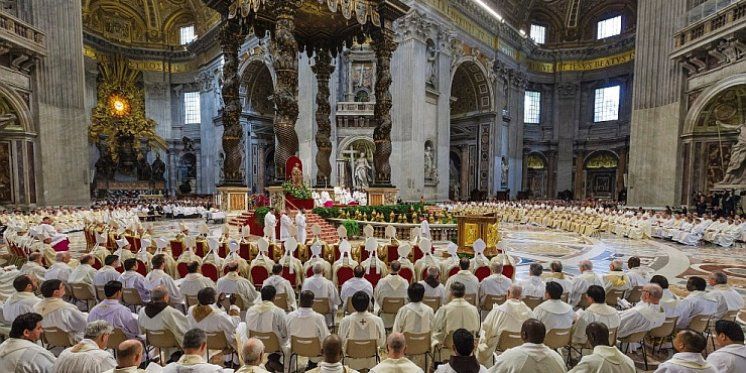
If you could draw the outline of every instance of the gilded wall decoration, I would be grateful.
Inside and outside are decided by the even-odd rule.
[[[129,68],[127,60],[120,56],[99,57],[99,79],[97,93],[97,104],[92,110],[92,121],[89,131],[89,141],[97,145],[101,154],[97,167],[109,180],[115,170],[122,172],[127,175],[136,176],[138,160],[145,157],[149,148],[167,149],[167,144],[156,132],[157,123],[145,116],[144,95],[141,85],[141,73]],[[141,149],[144,142],[147,149]]]
[[[746,122],[746,85],[738,85],[724,90],[708,102],[700,113],[695,122],[694,132],[718,132],[718,121],[731,124],[738,124]],[[728,131],[721,126],[720,131]]]
[[[546,166],[544,161],[539,155],[535,154],[531,154],[526,157],[527,169],[541,170],[545,168]]]
[[[10,160],[10,142],[0,142],[0,203],[12,203],[12,170]]]
[[[617,168],[618,164],[618,158],[611,153],[607,152],[598,152],[586,160],[585,167],[587,169],[610,169]]]

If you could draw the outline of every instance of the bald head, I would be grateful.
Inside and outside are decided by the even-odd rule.
[[[336,363],[341,361],[342,355],[342,342],[339,336],[335,334],[332,334],[324,339],[322,347],[322,352],[324,356],[324,361],[327,363]]]
[[[391,333],[387,339],[387,343],[388,357],[392,359],[398,359],[404,356],[406,347],[406,341],[405,336],[401,333],[395,332]]]
[[[658,284],[650,284],[644,285],[642,290],[643,292],[643,301],[654,304],[658,304],[663,295],[663,290]]]
[[[120,343],[117,347],[116,351],[117,353],[117,365],[121,368],[135,367],[139,366],[143,353],[143,347],[141,342],[135,339],[131,339]]]
[[[245,365],[250,366],[257,366],[261,364],[263,358],[264,346],[263,342],[256,338],[250,338],[243,347],[242,352],[242,358]]]
[[[509,287],[508,292],[508,298],[511,299],[515,299],[520,300],[522,295],[522,286],[517,284],[513,284]]]
[[[579,269],[581,272],[588,271],[593,269],[593,265],[591,261],[589,260],[582,260],[578,265]]]
[[[610,264],[610,270],[613,271],[622,271],[623,269],[623,261],[620,259],[614,259]]]
[[[70,253],[65,251],[61,252],[57,252],[55,256],[55,260],[58,262],[66,263],[70,261],[71,257]]]

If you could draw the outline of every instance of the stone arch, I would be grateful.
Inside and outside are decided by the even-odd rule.
[[[241,90],[245,97],[244,108],[261,115],[274,115],[274,104],[269,98],[272,94],[274,89],[275,79],[272,68],[263,61],[256,59],[247,63],[243,68],[241,75]]]
[[[584,158],[583,162],[584,168],[614,168],[618,167],[619,155],[615,152],[611,150],[596,150],[591,152]],[[613,166],[609,163],[609,167],[596,167],[595,164],[591,164],[589,163],[594,162],[611,161],[612,159],[616,162]],[[607,158],[610,156],[611,158]]]
[[[619,155],[611,150],[597,150],[588,154],[583,161],[583,168],[585,183],[585,192],[584,197],[603,199],[615,199],[618,192],[617,187],[617,170],[619,166]]]
[[[355,179],[355,160],[359,157],[359,153],[364,152],[371,168],[373,163],[372,155],[375,148],[375,144],[372,137],[365,135],[349,136],[341,140],[337,148],[337,185],[343,186],[347,188],[354,189],[359,186]],[[368,175],[368,183],[372,182],[372,173]]]
[[[31,118],[30,111],[24,99],[14,90],[0,83],[0,101],[5,101],[10,108],[17,117],[18,128],[24,133],[32,135],[35,135],[35,128],[33,128],[33,122]]]
[[[466,56],[458,60],[452,69],[451,78],[451,88],[452,96],[456,97],[454,93],[459,94],[459,89],[469,89],[469,91],[461,91],[461,93],[470,95],[473,91],[473,96],[476,101],[475,111],[494,111],[493,98],[493,90],[490,82],[488,70],[476,57],[470,56]],[[472,87],[466,87],[458,86],[454,83],[462,81]],[[451,105],[452,115],[454,114],[454,104]],[[458,100],[455,106],[459,107]],[[456,110],[457,115],[460,110]]]
[[[702,113],[713,100],[717,98],[722,93],[731,88],[741,85],[746,85],[746,73],[726,78],[703,90],[691,105],[687,113],[684,124],[684,129],[683,134],[690,134],[694,131],[697,121]]]
[[[540,199],[547,198],[549,194],[548,186],[549,182],[549,176],[548,167],[549,163],[547,158],[541,151],[533,151],[526,155],[525,159],[526,177],[526,181],[524,190],[530,192],[530,197]]]

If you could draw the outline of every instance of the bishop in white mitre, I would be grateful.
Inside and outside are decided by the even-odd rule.
[[[258,267],[264,267],[269,275],[275,263],[272,259],[267,256],[269,248],[269,242],[266,237],[262,237],[256,242],[258,250],[257,256],[251,261],[249,273],[249,279],[253,284],[255,281],[252,277],[251,272],[251,268]],[[265,228],[265,235],[271,229]]]
[[[457,253],[458,246],[454,242],[449,242],[447,248],[449,254],[448,258],[440,260],[440,264],[441,282],[445,285],[449,277],[451,269],[458,268],[460,259]]]
[[[283,256],[277,262],[287,269],[293,279],[294,277],[293,285],[301,285],[304,277],[302,262],[299,259],[293,256],[298,247],[298,243],[294,237],[290,236],[283,243],[285,251]]]
[[[332,279],[332,265],[325,259],[321,256],[323,249],[323,243],[317,240],[310,246],[311,256],[303,265],[303,274],[308,275],[310,271],[312,274],[313,268],[317,263],[321,265],[322,269],[322,276],[330,280]]]
[[[414,265],[416,278],[419,280],[424,279],[427,268],[435,266],[436,267],[441,268],[440,263],[440,259],[433,255],[433,250],[432,243],[430,239],[422,238],[419,243],[419,247],[423,254],[423,257],[415,261]]]
[[[223,266],[222,270],[224,271],[226,266],[231,262],[236,262],[238,265],[238,273],[247,277],[248,277],[249,268],[250,268],[249,264],[245,259],[240,256],[240,243],[235,240],[229,240],[228,247],[229,251],[223,261]]]
[[[343,286],[339,282],[337,274],[340,268],[345,267],[351,268],[355,268],[358,264],[351,256],[351,246],[349,242],[346,238],[342,238],[338,245],[340,254],[340,258],[333,263],[332,270],[333,276],[332,280],[336,286]],[[372,290],[371,295],[372,297]]]
[[[378,274],[383,278],[387,275],[388,270],[386,265],[378,256],[378,242],[374,237],[370,236],[365,239],[364,248],[369,254],[368,258],[361,262],[361,264],[365,269],[367,274],[374,272]]]

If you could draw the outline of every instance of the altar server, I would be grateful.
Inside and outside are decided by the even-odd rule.
[[[277,219],[272,210],[270,209],[267,213],[264,218],[264,227],[270,229],[266,230],[271,234],[266,238],[273,243],[276,241],[276,229]]]
[[[280,218],[280,241],[283,242],[288,239],[291,235],[291,230],[293,227],[293,223],[292,219],[288,216],[287,211],[283,211]]]

